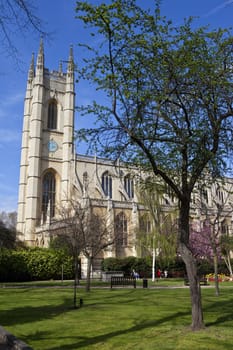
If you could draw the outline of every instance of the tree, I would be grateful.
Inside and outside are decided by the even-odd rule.
[[[100,213],[94,212],[93,207],[89,204],[86,208],[86,212],[87,216],[85,226],[85,231],[84,235],[85,239],[85,243],[83,251],[84,256],[87,258],[87,276],[86,291],[90,291],[91,270],[93,266],[93,262],[95,258],[99,256],[100,253],[114,244],[117,240],[117,234],[113,234],[113,228],[111,223],[109,223],[107,213],[99,212]]]
[[[77,301],[76,292],[77,292],[76,288],[79,278],[79,261],[82,253],[87,259],[87,272],[86,291],[90,291],[90,287],[91,271],[94,259],[104,250],[115,243],[117,235],[113,234],[112,225],[107,223],[109,222],[107,213],[99,212],[94,212],[94,210],[89,199],[84,199],[81,201],[73,199],[68,201],[67,205],[59,210],[60,214],[59,219],[50,226],[50,232],[54,238],[56,237],[55,242],[52,243],[53,247],[57,246],[62,247],[69,251],[73,258],[75,275],[74,288],[74,306],[76,309],[76,299]]]
[[[75,200],[71,199],[64,207],[59,207],[59,218],[50,224],[50,228],[49,229],[50,235],[53,239],[55,238],[60,242],[57,242],[58,246],[62,244],[66,247],[73,259],[74,271],[74,285],[73,304],[74,308],[77,308],[77,287],[79,280],[79,265],[80,255],[83,250],[85,246],[85,235],[84,237],[86,219],[85,208],[82,208],[80,203]]]
[[[16,227],[17,219],[17,212],[8,212],[2,211],[0,214],[0,248],[3,247],[10,249],[18,248],[22,248],[24,247],[24,243],[18,240],[17,237]]]
[[[12,228],[7,227],[7,226],[4,222],[0,220],[0,248],[5,247],[3,248],[12,249],[15,247],[16,243],[16,231],[15,229],[11,227]]]
[[[218,272],[218,263],[220,259],[221,255],[220,254],[220,250],[219,231],[216,231],[216,223],[211,222],[209,219],[207,219],[200,223],[202,227],[194,228],[196,227],[191,227],[190,238],[190,247],[194,256],[198,259],[205,258],[212,262],[214,271],[215,279],[215,291],[217,297],[220,293],[219,289]]]
[[[224,251],[224,243],[229,233],[229,227],[231,223],[232,214],[233,210],[231,201],[232,191],[232,184],[221,179],[212,179],[209,177],[208,182],[203,183],[199,188],[199,193],[195,200],[195,210],[198,210],[199,221],[198,225],[192,225],[190,240],[191,249],[194,256],[201,258],[205,257],[213,262],[213,266],[215,278],[215,291],[217,296],[220,295],[218,273],[218,264]]]
[[[231,254],[233,250],[233,237],[228,234],[221,236],[221,250],[223,257],[224,260],[230,275],[231,281],[233,281],[233,271],[231,259]]]
[[[152,280],[155,281],[155,271],[156,259],[161,262],[159,264],[167,269],[170,262],[174,260],[176,256],[177,244],[176,239],[177,241],[177,210],[176,205],[172,200],[172,195],[168,200],[165,186],[160,183],[151,183],[151,181],[140,182],[138,193],[140,202],[143,204],[148,211],[140,218],[140,222],[138,234],[138,243],[148,252],[152,255]],[[169,200],[169,207],[166,205]]]
[[[196,260],[189,248],[189,223],[191,196],[195,185],[208,166],[210,172],[220,173],[225,165],[223,160],[232,152],[232,62],[232,38],[228,31],[221,29],[211,32],[206,28],[194,28],[191,19],[186,19],[182,25],[174,27],[170,21],[160,15],[159,2],[155,2],[155,11],[145,10],[137,5],[136,0],[117,0],[108,5],[104,4],[96,6],[84,1],[77,1],[77,18],[87,26],[94,28],[92,35],[98,37],[98,47],[95,41],[89,39],[86,48],[88,53],[84,59],[84,68],[80,73],[80,77],[88,80],[96,85],[97,90],[101,90],[100,101],[95,101],[89,106],[84,106],[80,109],[83,115],[96,115],[98,124],[78,134],[91,142],[97,152],[99,147],[105,155],[130,161],[147,171],[153,172],[155,178],[160,178],[171,188],[179,202],[179,217],[178,250],[185,264],[190,284],[192,311],[192,329],[197,330],[204,327],[200,287],[198,277]]]
[[[17,220],[17,213],[16,211],[12,212],[8,212],[8,213],[4,211],[3,210],[0,214],[0,220],[4,223],[7,228],[11,228],[14,229],[16,228]]]
[[[0,19],[0,32],[1,44],[2,48],[6,54],[14,58],[15,61],[18,62],[18,50],[16,45],[14,41],[15,38],[15,34],[19,32],[25,35],[29,31],[33,31],[37,33],[42,36],[46,35],[45,31],[43,31],[41,19],[35,14],[35,8],[32,1],[24,0],[0,0],[0,6],[1,10]]]

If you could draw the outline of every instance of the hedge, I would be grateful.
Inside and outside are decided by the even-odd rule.
[[[72,258],[64,253],[63,251],[58,251],[42,248],[32,248],[30,249],[11,250],[5,249],[1,249],[0,254],[0,282],[14,282],[27,281],[40,280],[61,279],[63,270],[63,279],[73,279],[73,269]]]
[[[133,269],[134,270],[139,273],[140,277],[146,277],[150,278],[152,274],[152,261],[151,257],[144,258],[129,257],[125,258],[107,258],[102,261],[102,271],[123,271],[126,276],[132,274]],[[165,268],[168,270],[168,277],[182,277],[186,274],[186,270],[185,265],[181,258],[176,258],[175,261]],[[197,261],[198,271],[200,275],[204,275],[213,272],[214,266],[213,268],[213,263],[207,260],[201,259]],[[219,273],[223,273],[228,274],[224,261],[220,261],[218,265]],[[159,269],[163,270],[163,266],[160,266],[159,261],[156,261],[155,267],[156,271],[159,267]]]
[[[105,271],[123,271],[125,276],[127,276],[131,275],[133,270],[134,270],[139,273],[140,277],[150,277],[151,275],[152,262],[150,257],[148,258],[138,258],[131,256],[130,257],[122,258],[107,258],[102,261],[102,270]]]

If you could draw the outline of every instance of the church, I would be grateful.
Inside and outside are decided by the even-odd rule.
[[[135,231],[138,226],[140,213],[144,209],[138,203],[134,187],[134,181],[128,168],[121,166],[120,162],[114,162],[101,158],[76,154],[74,144],[75,89],[74,60],[72,46],[70,49],[67,66],[67,71],[63,72],[61,63],[57,71],[49,71],[45,66],[43,42],[41,41],[37,58],[32,57],[27,80],[24,108],[20,170],[17,229],[20,239],[30,246],[48,247],[50,239],[49,228],[51,221],[55,220],[58,214],[57,207],[68,201],[74,190],[78,199],[89,197],[94,206],[108,211],[112,222],[117,222],[122,234],[122,246],[117,254],[123,256],[137,256],[135,244]],[[116,256],[116,252],[113,248],[107,252],[108,256]]]
[[[116,257],[136,256],[140,255],[135,244],[136,240],[135,233],[140,224],[140,218],[146,210],[139,202],[135,188],[135,181],[131,170],[119,162],[115,162],[95,156],[88,156],[77,154],[74,146],[75,88],[74,61],[72,46],[69,52],[66,72],[64,72],[61,63],[56,71],[49,71],[45,66],[43,42],[41,41],[37,57],[32,56],[27,79],[23,123],[19,186],[17,230],[20,240],[30,246],[48,247],[50,239],[50,225],[58,216],[58,207],[68,202],[74,192],[80,200],[88,197],[96,208],[107,211],[111,221],[121,232],[122,237],[120,250],[113,246],[104,253],[102,257]],[[194,206],[191,211],[192,219],[195,225],[200,227],[205,218],[201,216],[200,209],[197,205],[197,197],[201,195],[207,206],[214,207],[216,200],[226,203],[225,210],[220,221],[222,233],[232,232],[232,193],[232,179],[228,179],[225,183],[225,188],[215,184],[208,186],[195,194],[193,200]],[[167,208],[174,204],[174,199],[165,193],[164,204]],[[150,222],[143,227],[149,230]]]

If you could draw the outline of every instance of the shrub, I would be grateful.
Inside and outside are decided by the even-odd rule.
[[[150,277],[151,275],[151,269],[152,265],[151,262],[151,258],[138,258],[131,256],[130,257],[122,258],[107,258],[102,261],[102,270],[105,271],[123,271],[125,276],[126,274],[127,276],[131,275],[133,270],[137,271],[139,273],[140,277]]]
[[[69,279],[73,278],[73,271],[72,258],[61,251],[56,251],[47,249],[37,248],[32,248],[30,249],[12,250],[2,249],[0,256],[0,282],[15,282],[24,281],[39,280],[60,279],[63,270],[63,279]]]

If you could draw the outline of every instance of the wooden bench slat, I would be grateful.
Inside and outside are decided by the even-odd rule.
[[[136,287],[136,278],[132,277],[120,277],[112,276],[111,279],[111,290],[113,286],[125,286],[130,285],[134,287],[135,289]]]
[[[199,281],[200,285],[208,285],[208,283],[207,278],[203,277],[204,278],[200,278]],[[189,285],[189,281],[187,277],[184,278],[184,283],[185,285]]]

